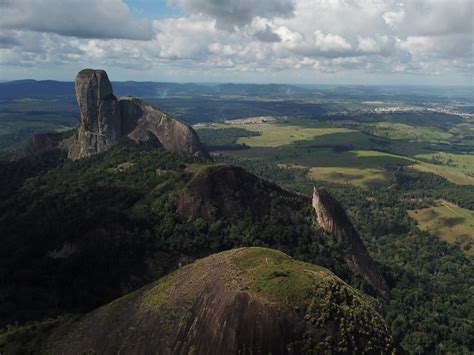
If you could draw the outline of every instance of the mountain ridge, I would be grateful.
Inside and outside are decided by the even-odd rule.
[[[0,277],[5,285],[4,301],[0,306],[0,324],[76,312],[86,314],[77,321],[60,325],[60,330],[50,344],[60,353],[74,353],[95,349],[100,352],[117,352],[118,347],[147,350],[158,349],[185,353],[199,349],[210,351],[209,345],[228,353],[238,353],[247,348],[276,353],[293,353],[334,349],[339,352],[393,348],[393,341],[380,315],[374,310],[380,303],[360,295],[341,280],[346,281],[376,296],[377,286],[364,279],[364,270],[351,267],[347,247],[366,250],[361,239],[348,240],[330,235],[338,230],[315,228],[311,198],[287,191],[237,166],[215,164],[200,153],[201,148],[195,132],[191,128],[140,99],[132,98],[116,99],[105,71],[88,69],[79,73],[76,88],[81,117],[79,127],[72,137],[66,139],[60,134],[35,137],[25,144],[25,156],[5,166],[16,179],[6,179],[6,195],[0,206],[3,247],[0,251]],[[183,296],[183,304],[191,304],[191,317],[180,313],[182,304],[171,305],[171,316],[163,322],[148,310],[136,309],[145,291],[134,291],[157,279],[168,280],[195,267],[187,265],[202,257],[219,258],[215,253],[229,250],[221,255],[233,255],[249,245],[271,247],[334,271],[341,279],[318,267],[293,261],[280,252],[264,250],[258,257],[238,261],[236,265],[221,261],[211,270],[200,275],[191,292]],[[103,342],[112,325],[95,316],[103,312],[106,319],[115,319],[117,331],[110,342]],[[108,313],[116,298],[118,303],[132,299],[131,307]],[[22,170],[31,160],[42,161],[37,173]],[[175,302],[174,294],[158,295],[159,303]],[[328,283],[321,289],[313,281],[319,272]],[[183,276],[173,289],[194,280]],[[160,330],[166,344],[161,344],[154,330]],[[216,304],[229,311],[211,312]],[[346,218],[343,209],[340,216],[329,216],[335,220]],[[222,323],[232,325],[230,329],[220,329]],[[211,323],[215,324],[211,333],[205,326]],[[348,323],[360,316],[357,326]],[[262,267],[266,268],[264,274],[255,272]],[[328,313],[322,311],[323,304],[329,307]],[[287,295],[297,303],[288,304]],[[140,338],[140,334],[151,334],[149,338]],[[266,334],[261,324],[271,330]],[[133,329],[137,323],[145,327]],[[355,229],[347,219],[344,223]],[[364,324],[367,317],[374,321]],[[34,154],[35,145],[41,149]],[[280,265],[270,270],[265,267]]]
[[[185,93],[202,94],[212,94],[217,92],[224,93],[235,94],[239,93],[248,96],[256,93],[294,95],[311,93],[311,90],[297,85],[285,84],[271,84],[217,83],[210,84],[188,83],[158,82],[149,81],[111,81],[118,96],[132,95],[140,97],[158,97]],[[0,98],[5,99],[10,99],[28,97],[52,97],[57,96],[70,97],[74,97],[74,82],[65,81],[45,80],[24,79],[14,81],[0,82]],[[248,92],[249,88],[254,91]]]

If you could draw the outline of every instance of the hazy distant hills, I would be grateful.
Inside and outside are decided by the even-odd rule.
[[[383,86],[375,85],[371,86],[353,85],[300,85],[278,84],[248,84],[218,83],[210,84],[125,81],[127,82],[112,82],[117,97],[128,95],[141,97],[162,99],[169,98],[189,98],[193,97],[222,98],[273,98],[282,100],[317,99],[345,99],[393,101],[401,101],[418,103],[433,102],[443,103],[454,98],[463,101],[472,101],[473,89],[468,87],[405,86]],[[50,80],[35,80],[27,79],[7,82],[0,82],[0,100],[9,100],[21,98],[74,98],[74,83]]]
[[[211,95],[217,95],[262,96],[290,96],[310,94],[312,90],[296,86],[281,84],[266,84],[262,85],[254,84],[220,84],[206,85],[190,83],[134,82],[136,81],[129,81],[125,82],[113,82],[117,96],[130,95],[142,97],[159,97],[164,98],[168,96]],[[28,97],[35,98],[65,97],[74,96],[74,83],[48,80],[40,81],[30,79],[0,83],[0,99],[12,99]]]
[[[64,82],[48,80],[40,81],[26,79],[28,80],[22,80],[0,83],[0,99],[12,99],[28,97],[36,98],[63,97],[74,96],[74,82]]]

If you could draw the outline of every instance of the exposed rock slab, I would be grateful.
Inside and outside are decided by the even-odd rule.
[[[46,353],[77,354],[86,353],[115,354],[119,353],[142,354],[295,354],[318,353],[392,353],[394,346],[393,340],[382,317],[375,312],[366,298],[339,279],[327,269],[294,260],[279,251],[262,248],[241,248],[219,253],[193,263],[129,295],[123,297],[55,330],[42,351]]]
[[[350,247],[350,251],[345,257],[347,264],[354,270],[362,275],[384,299],[388,300],[390,296],[389,288],[379,269],[372,258],[369,254],[363,242],[352,224],[343,208],[336,199],[331,196],[326,190],[314,188],[313,193],[312,204],[315,211],[318,226],[335,237],[339,241]]]
[[[149,140],[150,134],[156,137],[167,151],[186,153],[208,159],[209,155],[202,147],[197,134],[190,126],[140,99],[131,97],[125,97],[120,99],[120,108],[122,116],[122,125],[123,129],[122,134],[137,142]]]

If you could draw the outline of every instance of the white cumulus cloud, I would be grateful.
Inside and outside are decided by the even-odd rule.
[[[120,0],[49,0],[45,1],[39,0],[2,0],[0,4],[0,28],[9,29],[54,33],[65,36],[72,36],[84,38],[121,38],[139,40],[148,40],[152,38],[152,27],[149,21],[133,19],[127,6]]]

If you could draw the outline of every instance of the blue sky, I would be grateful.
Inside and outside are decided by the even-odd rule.
[[[155,1],[151,0],[127,0],[123,3],[127,4],[133,14],[136,16],[149,19],[150,20],[160,19],[172,17],[178,17],[183,15],[183,12],[179,6],[170,4],[169,1],[163,0],[159,0]]]
[[[171,0],[165,1],[135,0],[7,0],[0,2],[0,80],[13,80],[23,78],[73,80],[76,72],[85,67],[106,69],[113,80],[196,82],[234,82],[324,84],[363,84],[472,85],[473,63],[472,0],[198,0]]]

